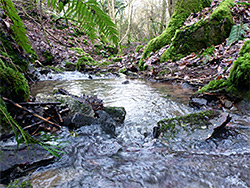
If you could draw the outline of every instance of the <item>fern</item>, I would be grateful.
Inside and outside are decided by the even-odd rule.
[[[117,27],[112,21],[110,17],[103,11],[101,9],[99,5],[96,1],[97,0],[69,0],[67,4],[67,8],[64,17],[76,21],[81,29],[89,36],[92,42],[93,42],[96,37],[97,32],[102,33],[108,38],[116,45],[118,44],[119,40],[118,34],[119,34]],[[51,7],[54,11],[56,8],[56,4],[57,0],[48,0],[47,5]],[[59,2],[57,9],[60,13],[63,9],[62,7],[63,5]]]
[[[8,17],[12,20],[13,24],[11,26],[11,30],[13,31],[16,42],[17,40],[18,45],[22,47],[26,52],[27,53],[32,54],[34,53],[32,49],[29,41],[27,35],[26,37],[26,32],[25,27],[21,19],[18,15],[13,3],[12,2],[11,0],[1,0],[0,2],[1,2],[3,9]]]
[[[231,30],[227,43],[226,47],[227,46],[228,46],[234,42],[240,40],[245,33],[245,31],[246,33],[249,29],[247,24],[236,24],[238,25],[234,25]]]

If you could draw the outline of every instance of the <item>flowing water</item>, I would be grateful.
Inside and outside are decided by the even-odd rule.
[[[116,128],[116,136],[112,136],[104,132],[100,125],[85,126],[75,131],[79,135],[76,137],[71,136],[66,129],[62,135],[63,139],[68,141],[68,145],[65,148],[66,153],[54,163],[46,167],[40,168],[31,174],[26,178],[31,180],[33,187],[98,187],[104,188],[112,187],[136,188],[142,187],[171,187],[219,187],[250,187],[250,161],[249,157],[250,149],[250,138],[249,129],[238,130],[237,134],[227,139],[208,142],[204,140],[211,134],[211,129],[206,129],[194,131],[191,135],[179,136],[171,140],[167,140],[153,139],[152,134],[153,128],[160,119],[189,114],[194,111],[187,104],[191,91],[180,87],[167,84],[151,83],[141,80],[129,80],[129,84],[121,84],[126,78],[101,78],[95,77],[90,80],[88,76],[77,73],[66,73],[51,76],[52,80],[41,81],[34,86],[32,90],[33,95],[40,93],[52,93],[53,89],[58,88],[63,88],[75,95],[80,95],[83,93],[90,95],[95,95],[104,100],[105,106],[124,106],[127,112],[126,118],[124,123]]]

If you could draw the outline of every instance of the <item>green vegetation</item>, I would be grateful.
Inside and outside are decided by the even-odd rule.
[[[225,0],[218,6],[210,16],[208,20],[201,20],[194,24],[190,26],[186,26],[176,31],[175,35],[170,46],[163,54],[161,58],[161,61],[171,60],[175,61],[180,59],[193,52],[199,52],[202,48],[206,48],[212,45],[216,45],[221,43],[228,37],[232,27],[233,23],[233,19],[230,8],[234,5],[233,0]]]
[[[33,54],[34,52],[32,49],[28,39],[26,35],[26,32],[25,27],[20,17],[19,17],[14,5],[11,0],[3,0],[5,1],[0,1],[0,5],[2,5],[3,10],[5,10],[7,14],[12,21],[13,23],[11,26],[11,30],[13,31],[15,38],[15,39],[20,46],[27,52],[25,53]]]
[[[56,72],[62,72],[64,71],[60,69],[49,65],[47,67],[52,70]]]
[[[127,70],[125,67],[119,70],[121,71],[118,72],[122,73],[125,73]]]
[[[0,40],[2,45],[0,45],[0,55],[11,61],[6,61],[6,65],[8,62],[8,66],[15,69],[18,68],[19,71],[24,72],[28,69],[28,65],[29,65],[28,59],[26,59],[23,57],[21,55],[18,48],[11,42],[13,41],[11,37],[7,36],[4,32],[2,32],[0,28]]]
[[[93,0],[87,1],[80,0],[65,1],[65,3],[59,2],[58,4],[58,0],[48,0],[47,2],[47,6],[52,8],[53,10],[57,9],[59,13],[63,12],[64,8],[64,6],[67,6],[67,9],[63,16],[63,18],[71,20],[76,21],[81,30],[90,37],[91,41],[93,42],[96,37],[96,33],[100,33],[107,37],[117,46],[119,40],[117,27],[112,21],[110,17],[104,12],[100,9],[98,2],[97,2]]]
[[[233,98],[245,98],[250,99],[250,47],[250,42],[249,40],[244,43],[244,44],[239,53],[240,57],[234,62],[234,65],[230,72],[229,76],[227,80],[220,79],[218,80],[214,80],[210,81],[208,85],[205,86],[197,92],[197,94],[207,92],[217,92],[226,93]]]
[[[79,72],[80,71],[87,65],[90,66],[97,65],[97,63],[92,57],[88,56],[81,56],[83,57],[79,58],[76,64],[76,68]]]
[[[208,0],[185,0],[187,1],[178,0],[175,7],[173,16],[172,16],[170,21],[166,29],[162,34],[155,38],[150,41],[146,46],[143,52],[143,55],[140,61],[139,66],[140,70],[144,70],[145,68],[142,60],[148,57],[149,57],[150,52],[154,52],[158,50],[164,46],[171,43],[171,39],[175,36],[176,30],[180,28],[183,24],[190,14],[192,12],[197,12],[210,5],[212,1]],[[187,7],[188,4],[188,9]]]
[[[32,188],[31,182],[29,181],[19,182],[19,180],[14,180],[16,181],[12,181],[8,184],[7,188]]]
[[[25,101],[29,99],[30,92],[29,91],[29,87],[25,78],[20,72],[9,67],[5,66],[5,65],[1,59],[0,60],[0,83],[1,83],[0,87],[0,91],[1,95],[11,99],[15,101],[16,102]]]
[[[189,114],[189,115],[172,118],[164,119],[158,122],[157,124],[160,128],[158,133],[162,133],[165,138],[172,138],[182,129],[186,130],[187,131],[193,131],[196,129],[201,129],[204,125],[206,126],[210,124],[211,123],[207,120],[217,116],[216,115],[218,114],[215,111],[209,110],[207,111],[203,111],[196,113]]]
[[[46,51],[42,53],[44,54],[43,55],[45,59],[43,62],[44,65],[52,64],[54,60],[54,58],[52,54],[50,53],[52,52]]]
[[[121,57],[115,57],[111,59],[113,60],[111,61],[116,62],[121,62],[123,58]]]
[[[241,23],[241,24],[234,25],[231,30],[227,43],[227,47],[228,46],[234,42],[239,40],[242,39],[243,34],[249,30],[248,25],[249,24],[245,24]]]
[[[113,63],[108,61],[104,61],[99,64],[97,65],[100,67],[108,66],[109,65]]]
[[[215,49],[213,45],[209,47],[210,48],[205,49],[201,55],[204,57],[207,56],[211,56],[214,52]]]
[[[141,49],[143,48],[143,45],[138,45],[135,50],[135,54],[136,53]]]

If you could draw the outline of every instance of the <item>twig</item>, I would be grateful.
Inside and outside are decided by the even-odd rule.
[[[39,106],[54,105],[59,105],[62,103],[60,102],[22,102],[18,104],[21,105],[26,105]]]
[[[33,116],[38,118],[56,127],[60,129],[61,127],[61,126],[48,120],[43,117],[39,116],[38,114],[34,113],[30,110],[24,107],[23,107],[20,105],[16,103],[11,100],[4,97],[2,97],[3,100],[9,102],[15,106],[19,108],[32,114]]]

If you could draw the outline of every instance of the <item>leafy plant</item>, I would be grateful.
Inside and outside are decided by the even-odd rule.
[[[95,38],[97,33],[103,34],[107,37],[116,45],[117,45],[119,40],[117,27],[112,21],[110,17],[103,11],[101,9],[99,5],[96,1],[97,0],[69,0],[68,2],[63,5],[67,5],[66,12],[65,10],[64,17],[66,18],[77,22],[78,26],[89,36],[92,42],[93,42]],[[63,10],[64,10],[62,3],[57,4],[57,0],[48,0],[46,4],[54,10],[56,9],[60,12],[59,13]]]
[[[227,43],[227,47],[228,46],[234,42],[240,40],[246,31],[247,32],[249,29],[247,24],[240,23],[242,24],[237,24],[232,27]]]
[[[245,6],[250,7],[250,3],[244,2],[237,2],[237,4],[242,5],[247,5]]]
[[[26,37],[26,32],[25,27],[21,19],[18,15],[13,3],[12,2],[11,0],[0,0],[0,4],[8,17],[12,20],[13,24],[11,26],[11,30],[13,31],[15,40],[17,41],[18,45],[19,45],[27,52],[25,53],[34,54],[34,52],[31,47],[30,43],[27,36]]]
[[[19,182],[19,180],[14,180],[16,181],[12,181],[8,184],[7,188],[31,188],[32,186],[30,181]]]

